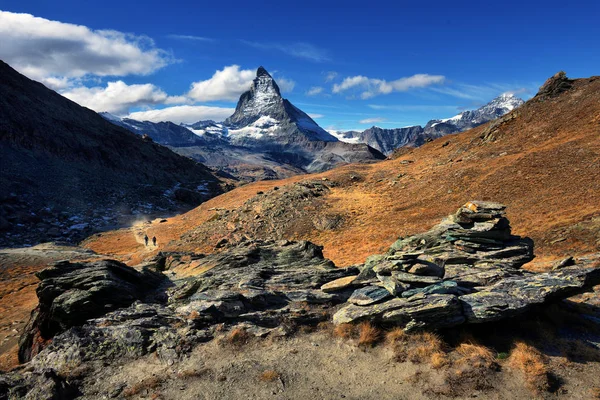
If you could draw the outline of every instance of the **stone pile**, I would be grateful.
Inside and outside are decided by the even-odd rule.
[[[332,317],[335,323],[351,323],[367,320],[403,326],[407,329],[449,327],[464,323],[481,323],[513,316],[552,298],[561,297],[596,283],[600,277],[598,269],[565,268],[541,275],[521,270],[521,266],[533,259],[533,243],[530,239],[512,235],[504,205],[490,202],[474,201],[467,203],[428,232],[397,240],[386,254],[369,257],[357,277],[326,284],[321,289],[328,293],[340,289],[356,288],[345,306]]]

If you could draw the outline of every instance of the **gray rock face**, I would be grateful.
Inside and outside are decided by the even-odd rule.
[[[151,296],[164,280],[163,275],[145,269],[140,272],[117,261],[106,260],[92,263],[71,263],[67,261],[60,262],[35,274],[42,281],[36,290],[39,301],[38,307],[32,312],[32,316],[20,341],[19,358],[21,362],[28,361],[39,349],[36,344],[41,340],[47,340],[71,327],[82,325],[89,319],[100,316],[110,311],[128,306],[137,300],[154,300]]]
[[[170,322],[183,321],[187,327],[189,315],[193,315],[193,332],[184,333],[204,338],[211,335],[205,329],[214,327],[216,323],[243,324],[273,329],[280,326],[284,321],[317,322],[328,316],[321,309],[344,301],[352,294],[352,289],[329,294],[320,290],[321,286],[332,280],[358,274],[357,268],[336,268],[331,261],[324,258],[320,247],[308,242],[285,242],[248,242],[220,253],[207,256],[173,253],[162,255],[136,269],[112,260],[89,263],[77,263],[61,262],[37,274],[41,281],[37,290],[39,305],[33,314],[20,343],[21,361],[27,361],[41,350],[41,344],[54,337],[53,344],[61,349],[60,338],[81,342],[78,346],[98,346],[138,337],[137,351],[150,346],[157,329],[169,329]],[[315,310],[295,312],[301,304],[315,305]],[[87,343],[87,336],[101,338],[99,342]],[[109,345],[126,348],[126,343]],[[166,270],[166,274],[156,272]]]
[[[537,274],[518,269],[533,258],[533,242],[529,239],[512,235],[509,222],[505,214],[505,206],[497,203],[473,201],[463,206],[428,232],[399,240],[393,244],[387,254],[369,257],[353,284],[364,282],[372,286],[374,278],[395,298],[375,304],[354,302],[340,309],[332,318],[336,324],[369,320],[382,323],[394,323],[403,325],[406,329],[427,328],[441,328],[464,323],[480,323],[512,317],[553,299],[560,299],[585,290],[600,282],[600,268],[565,267],[549,273]]]
[[[551,98],[556,96],[570,89],[573,81],[569,79],[564,71],[559,71],[545,82],[540,88],[538,92],[535,97],[536,100],[543,100]]]
[[[391,154],[396,149],[402,147],[411,145],[415,146],[419,146],[423,144],[426,138],[423,134],[424,130],[422,126],[415,126],[403,128],[387,129],[374,126],[358,134],[358,142],[365,143],[387,155]]]
[[[367,286],[354,291],[348,300],[348,302],[353,304],[360,305],[367,305],[375,303],[385,299],[391,297],[390,293],[387,289],[376,286]]]

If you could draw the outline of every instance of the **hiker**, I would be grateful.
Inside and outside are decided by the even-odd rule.
[[[146,234],[144,238],[145,244],[145,246],[148,246],[148,243],[149,239],[147,235]]]
[[[156,244],[157,240],[155,236],[152,238],[153,246],[155,246],[156,248]]]

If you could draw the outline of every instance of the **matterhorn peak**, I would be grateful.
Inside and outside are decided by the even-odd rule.
[[[280,90],[275,81],[265,68],[261,66],[257,69],[256,77],[253,81],[250,89],[242,94],[238,103],[234,114],[225,121],[225,125],[234,125],[241,126],[250,124],[264,116],[268,116],[279,120],[283,117],[284,111],[283,98],[281,97]]]
[[[262,66],[260,66],[257,70],[257,77],[264,76],[268,76],[266,77],[272,78],[271,76],[266,69]]]

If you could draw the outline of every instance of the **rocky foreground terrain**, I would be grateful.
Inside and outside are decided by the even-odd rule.
[[[139,394],[129,383],[114,385],[108,377],[112,372],[152,355],[165,366],[176,368],[188,363],[197,345],[227,334],[232,341],[246,341],[253,337],[288,337],[304,327],[322,326],[329,321],[341,328],[366,320],[371,326],[403,328],[404,334],[505,320],[586,291],[600,284],[600,255],[565,259],[548,272],[536,273],[520,268],[533,259],[533,241],[512,234],[503,204],[471,200],[426,233],[398,239],[385,254],[372,256],[363,264],[340,269],[322,255],[321,248],[309,242],[271,241],[249,241],[210,255],[185,252],[161,253],[132,268],[113,260],[82,262],[61,261],[36,274],[41,281],[37,291],[39,302],[21,338],[19,357],[24,366],[0,377],[0,398],[71,398],[82,395],[87,398],[130,397]],[[146,386],[155,389],[162,384],[145,382]],[[202,376],[203,372],[193,371],[188,376]],[[284,380],[278,376],[268,380]]]

